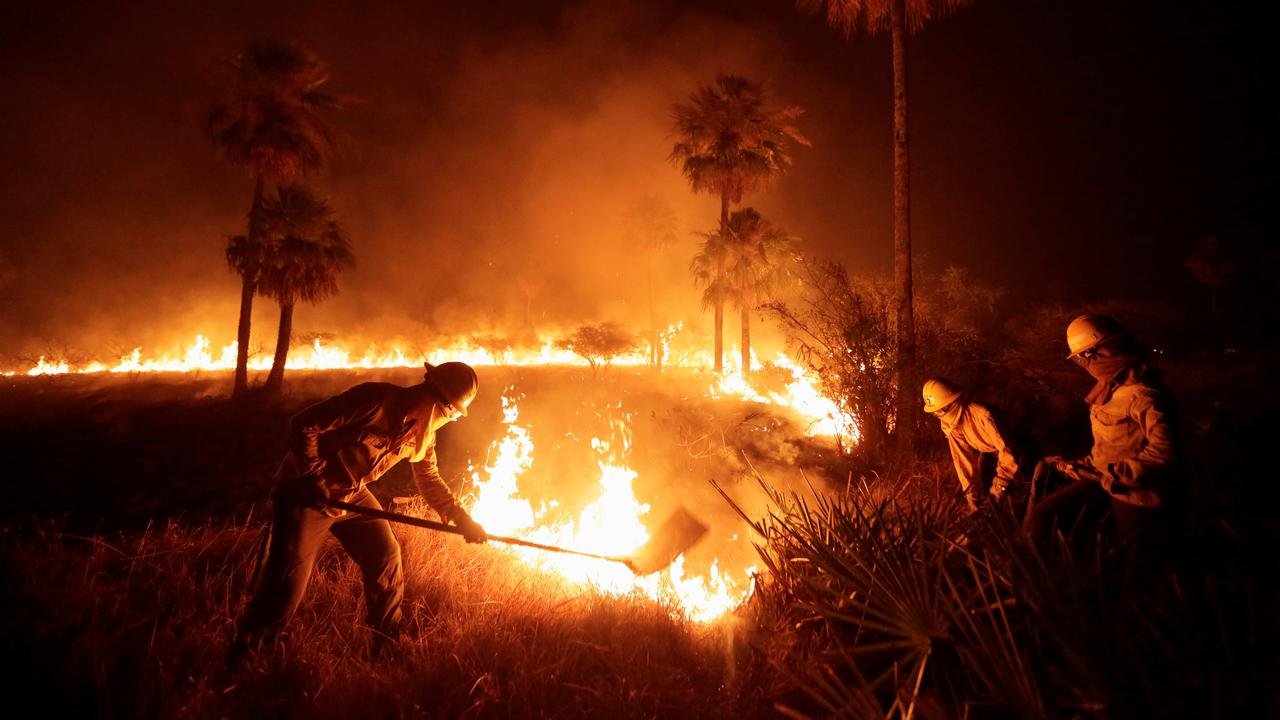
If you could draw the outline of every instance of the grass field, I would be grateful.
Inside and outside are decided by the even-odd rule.
[[[636,494],[661,510],[682,503],[713,526],[692,566],[716,556],[761,565],[760,588],[740,610],[712,623],[691,622],[670,604],[584,590],[531,570],[498,546],[469,547],[455,538],[396,527],[405,552],[409,632],[389,656],[371,655],[357,570],[334,543],[326,547],[305,601],[286,635],[231,670],[223,662],[255,563],[272,469],[282,454],[284,421],[297,407],[368,378],[413,383],[415,372],[297,374],[286,399],[269,404],[227,402],[223,377],[53,378],[5,381],[0,431],[13,480],[3,506],[0,564],[7,605],[0,627],[8,681],[55,716],[154,717],[1056,717],[1257,717],[1274,707],[1275,565],[1254,541],[1273,519],[1266,512],[1219,514],[1242,485],[1237,473],[1208,477],[1203,507],[1189,527],[1185,558],[1138,574],[1123,550],[1074,556],[1090,538],[1068,537],[1042,556],[1001,516],[964,518],[943,464],[915,460],[878,475],[853,475],[827,444],[805,437],[796,419],[756,404],[704,398],[707,376],[542,369],[482,371],[483,393],[471,416],[441,436],[442,469],[465,495],[468,465],[483,465],[488,444],[502,434],[499,391],[513,386],[539,452],[528,477],[533,498],[568,496],[584,487],[595,460],[588,441],[623,414],[630,420]],[[374,488],[385,497],[407,494],[409,478],[400,469]],[[1210,438],[1196,448],[1201,462],[1229,454],[1231,443]],[[741,518],[708,481],[716,482],[744,512]]]

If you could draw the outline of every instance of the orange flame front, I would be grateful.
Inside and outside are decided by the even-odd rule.
[[[629,417],[610,418],[611,438],[592,438],[599,472],[594,499],[571,520],[556,522],[547,521],[556,505],[534,508],[531,502],[520,497],[519,478],[534,462],[534,446],[528,429],[518,424],[519,410],[511,388],[502,398],[506,435],[495,444],[488,464],[472,475],[477,495],[470,514],[491,533],[519,537],[527,540],[608,555],[631,556],[650,538],[643,522],[651,508],[637,499],[631,486],[638,473],[626,465],[630,442]],[[559,575],[568,582],[615,595],[635,593],[677,605],[691,620],[711,621],[736,607],[751,593],[753,566],[726,571],[713,562],[706,575],[686,575],[682,555],[667,570],[640,578],[619,563],[513,547],[509,550],[531,567]]]

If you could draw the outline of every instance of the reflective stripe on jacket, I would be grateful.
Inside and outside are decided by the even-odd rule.
[[[433,389],[423,384],[407,388],[387,383],[364,383],[300,411],[291,419],[289,445],[303,473],[325,483],[336,499],[377,480],[401,460],[409,460],[418,490],[436,511],[447,519],[457,506],[457,500],[439,474],[435,448],[437,427],[446,414]]]

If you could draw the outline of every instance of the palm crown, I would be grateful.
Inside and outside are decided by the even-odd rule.
[[[211,140],[232,164],[248,168],[255,174],[277,179],[290,179],[322,169],[343,144],[338,134],[322,117],[322,111],[344,107],[346,101],[323,90],[329,78],[326,64],[309,51],[291,44],[279,43],[256,43],[227,61],[232,74],[232,83],[225,96],[210,104],[205,120],[205,128]]]
[[[764,93],[761,85],[739,76],[721,74],[711,85],[703,85],[691,96],[689,105],[679,104],[674,107],[674,128],[678,136],[671,153],[671,160],[679,165],[695,192],[706,192],[724,195],[732,202],[740,202],[745,193],[759,188],[791,166],[789,143],[810,144],[792,123],[804,112],[802,108],[794,105],[771,111],[764,108]]]

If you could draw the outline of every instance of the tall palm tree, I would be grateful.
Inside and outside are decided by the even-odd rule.
[[[630,245],[639,247],[644,253],[646,261],[646,287],[650,329],[650,363],[656,370],[661,370],[662,358],[661,335],[655,309],[653,285],[653,264],[655,256],[676,241],[677,233],[676,215],[669,204],[657,196],[644,196],[637,200],[631,209],[627,219],[627,240]]]
[[[728,222],[731,203],[740,203],[745,193],[761,189],[785,172],[791,165],[789,143],[810,144],[792,123],[804,113],[799,106],[787,106],[777,110],[766,109],[763,85],[735,75],[720,75],[710,84],[701,85],[691,96],[689,104],[676,104],[673,109],[673,129],[677,139],[668,158],[680,167],[695,193],[704,192],[718,195],[721,203],[720,230],[724,234]],[[723,370],[723,300],[717,300],[713,305],[715,312],[715,371]],[[723,266],[715,269],[716,275],[723,274]]]
[[[696,285],[702,288],[701,304],[704,309],[714,309],[717,314],[716,353],[716,372],[722,371],[721,344],[722,340],[720,332],[723,320],[723,307],[732,295],[730,283],[725,271],[731,255],[727,233],[728,220],[722,226],[725,230],[699,233],[704,238],[698,251],[691,260],[690,269]]]
[[[247,234],[233,237],[227,251],[228,263],[243,279],[237,338],[238,346],[234,393],[241,396],[247,388],[247,362],[253,299],[260,281],[260,264],[249,261],[264,254],[261,224],[266,181],[284,182],[324,169],[343,141],[322,116],[323,111],[342,107],[345,101],[323,90],[329,78],[326,64],[309,51],[289,43],[255,43],[225,62],[230,76],[225,94],[210,104],[205,117],[205,129],[211,141],[231,164],[247,169],[255,180]]]
[[[925,22],[939,15],[970,4],[972,0],[795,0],[802,11],[823,13],[827,21],[847,38],[860,26],[872,35],[888,26],[891,34],[893,78],[893,132],[894,146],[893,203],[894,256],[897,334],[897,418],[901,420],[916,417],[915,346],[910,228],[910,188],[909,181],[906,34],[920,30]],[[899,444],[903,449],[912,447],[914,422],[897,422]]]
[[[705,258],[702,253],[695,260],[695,277],[709,277],[714,268],[708,262],[722,262],[725,269],[722,284],[714,292],[740,311],[741,333],[741,366],[744,372],[750,372],[750,313],[769,300],[794,276],[792,270],[796,256],[795,239],[763,217],[753,208],[748,207],[734,212],[727,223],[727,231],[723,237],[716,233],[704,235],[711,247]]]
[[[264,388],[269,395],[281,391],[291,337],[293,313],[297,302],[316,303],[338,293],[337,276],[340,271],[354,265],[354,257],[349,240],[337,222],[332,208],[302,185],[292,184],[279,187],[275,196],[263,200],[263,230],[269,250],[261,277],[261,292],[279,303],[280,316],[274,361]]]

